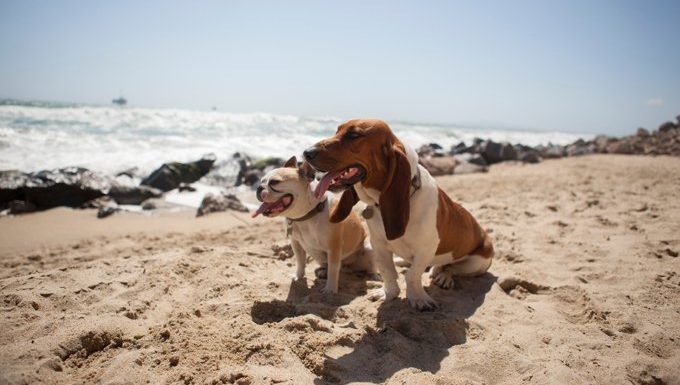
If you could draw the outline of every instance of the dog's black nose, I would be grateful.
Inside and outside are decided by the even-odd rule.
[[[264,189],[264,187],[260,185],[260,186],[257,187],[256,192],[256,197],[259,201],[263,201],[262,200],[261,194]]]
[[[310,161],[314,159],[317,156],[318,152],[317,148],[315,147],[310,147],[304,151],[303,154],[306,160]]]

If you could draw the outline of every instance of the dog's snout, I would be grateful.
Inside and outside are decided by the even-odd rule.
[[[264,187],[261,185],[257,187],[256,192],[256,197],[259,201],[263,201],[262,197],[261,195],[264,190]]]
[[[303,153],[304,158],[308,161],[310,161],[314,159],[317,155],[318,153],[318,149],[315,147],[308,147]]]

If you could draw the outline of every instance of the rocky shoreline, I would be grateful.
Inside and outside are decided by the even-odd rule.
[[[135,205],[144,210],[153,210],[165,193],[176,189],[180,192],[193,190],[192,183],[199,182],[225,190],[243,185],[252,186],[271,168],[279,167],[284,161],[279,158],[266,158],[257,160],[247,155],[235,153],[231,158],[219,161],[212,153],[194,162],[184,163],[174,162],[164,164],[147,176],[141,177],[136,169],[122,171],[113,176],[104,175],[84,168],[72,167],[29,173],[24,173],[16,170],[0,171],[0,212],[6,215],[15,215],[44,210],[60,206],[98,209],[98,217],[103,218],[121,210],[120,205]],[[500,143],[489,140],[475,139],[470,145],[462,142],[446,150],[436,143],[424,145],[417,149],[421,164],[434,176],[486,172],[490,165],[503,162],[537,163],[547,159],[595,154],[664,155],[680,156],[680,115],[675,122],[666,122],[651,132],[640,127],[635,134],[618,138],[601,135],[589,141],[581,139],[565,146],[551,145],[532,147],[520,144]],[[219,211],[232,210],[247,212],[246,206],[234,195],[224,192],[217,194],[206,194],[197,211],[197,216]]]

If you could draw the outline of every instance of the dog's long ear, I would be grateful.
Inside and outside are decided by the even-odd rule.
[[[389,163],[387,183],[381,192],[379,204],[387,239],[392,241],[404,235],[409,219],[410,211],[410,204],[409,193],[411,185],[410,165],[407,158],[402,149],[393,146],[387,150]]]
[[[313,181],[315,178],[316,173],[312,166],[306,161],[304,161],[300,166],[298,169],[298,175],[302,178],[309,181]]]
[[[297,166],[297,161],[296,156],[293,156],[285,162],[283,166],[283,167],[287,167],[296,168]]]
[[[344,191],[339,202],[332,212],[330,218],[330,222],[334,223],[338,223],[344,220],[351,212],[352,208],[359,200],[358,196],[354,187],[350,187],[348,190]]]

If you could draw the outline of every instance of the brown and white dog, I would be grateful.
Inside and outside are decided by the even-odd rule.
[[[423,310],[436,308],[438,304],[424,290],[421,279],[428,266],[432,266],[432,281],[445,288],[453,287],[453,276],[471,276],[485,273],[491,264],[494,252],[491,240],[469,212],[451,200],[438,186],[434,178],[419,164],[416,152],[402,143],[385,122],[378,120],[351,120],[339,126],[335,135],[318,143],[304,151],[305,158],[315,169],[327,173],[320,181],[315,192],[321,197],[327,189],[334,191],[344,190],[339,204],[331,214],[331,221],[336,222],[343,220],[359,200],[368,204],[366,215],[373,250],[378,268],[384,282],[383,288],[370,294],[375,299],[392,299],[398,297],[400,291],[393,259],[393,252],[412,264],[405,276],[408,302],[414,307]]]
[[[305,162],[298,168],[296,158],[292,157],[282,167],[270,171],[262,178],[257,190],[257,199],[263,202],[253,215],[254,218],[260,214],[268,217],[285,216],[289,221],[291,228],[291,245],[296,258],[297,267],[294,279],[298,280],[304,278],[307,256],[313,257],[322,267],[315,271],[318,278],[326,278],[326,286],[321,290],[325,293],[337,293],[340,269],[343,263],[356,271],[374,272],[371,250],[365,247],[366,232],[357,213],[348,213],[346,220],[335,223],[329,221],[331,206],[337,205],[337,199],[333,200],[333,194],[321,194],[316,196],[312,184],[315,179],[315,171]]]

